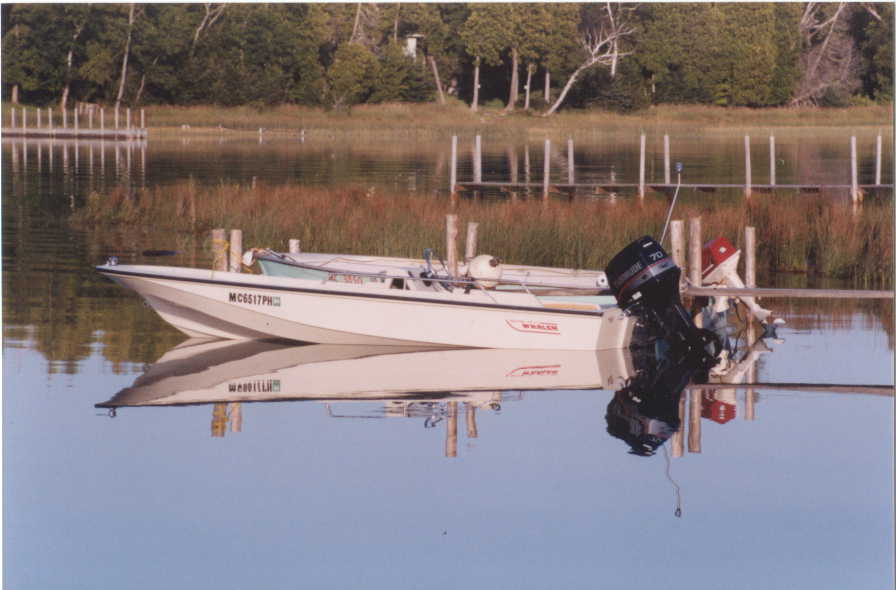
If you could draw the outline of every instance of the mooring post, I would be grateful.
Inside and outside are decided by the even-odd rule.
[[[93,107],[88,110],[88,128],[92,129],[93,127],[93,123],[94,111]]]
[[[546,138],[544,146],[544,162],[543,185],[543,198],[546,202],[547,198],[548,200],[550,179],[550,140]]]
[[[467,438],[472,439],[478,438],[478,431],[476,421],[476,408],[469,402],[465,402],[465,412],[466,432]]]
[[[288,239],[288,249],[290,254],[298,254],[301,252],[300,245],[300,239]]]
[[[52,133],[53,125],[53,112],[52,107],[48,107],[48,125],[51,130],[51,134]]]
[[[23,131],[27,131],[27,109],[26,107],[22,107],[22,127]]]
[[[62,110],[63,129],[67,129],[67,110],[66,108],[62,108]]]
[[[119,107],[120,106],[116,105],[114,111],[114,122],[116,131],[119,127]]]
[[[73,109],[74,130],[77,132],[79,128],[79,113],[77,108]]]
[[[130,133],[131,127],[131,109],[128,107],[126,110],[126,127]]]
[[[16,110],[15,106],[10,108],[11,118],[11,128],[16,128]]]
[[[850,141],[850,154],[851,176],[851,198],[854,203],[859,201],[858,177],[857,160],[856,136],[851,136]]]
[[[238,229],[231,229],[230,233],[229,256],[229,262],[228,271],[237,273],[241,271],[242,249],[242,230]]]
[[[882,152],[882,137],[879,133],[876,138],[875,165],[875,185],[880,185],[881,183]]]
[[[104,108],[100,107],[100,128],[102,132],[104,129]]]
[[[745,275],[744,282],[746,287],[756,287],[756,244],[755,227],[748,225],[745,229]]]
[[[225,229],[221,228],[212,229],[212,249],[213,257],[212,270],[219,271],[228,271],[228,246]]]
[[[752,179],[751,168],[750,145],[750,137],[745,134],[744,139],[745,174],[745,183],[744,194],[746,197],[750,197],[752,193]]]
[[[775,144],[775,136],[771,135],[769,138],[769,161],[770,171],[769,175],[770,179],[770,185],[775,186],[776,184],[776,167]]]
[[[236,433],[240,433],[242,429],[242,423],[241,402],[229,402],[230,414],[231,432]]]
[[[481,135],[476,135],[474,142],[474,183],[482,183],[482,162],[481,139]]]
[[[456,191],[457,177],[457,136],[453,134],[451,144],[451,155],[450,178],[450,194],[454,195]]]
[[[688,275],[689,280],[692,286],[698,287],[702,285],[702,264],[701,217],[693,217],[690,219],[689,234],[688,265],[689,270]]]
[[[671,252],[674,263],[681,269],[687,268],[686,264],[684,230],[684,222],[681,220],[671,220],[670,227]],[[680,286],[684,286],[685,278],[683,271],[680,277]]]
[[[449,270],[455,279],[458,275],[458,269],[457,246],[456,242],[458,233],[458,219],[456,214],[446,214],[446,252]]]
[[[640,136],[640,148],[639,171],[638,197],[642,198],[645,196],[645,185],[646,163],[646,136],[643,132]]]
[[[574,147],[573,140],[570,136],[567,141],[567,145],[568,175],[568,182],[571,186],[575,184],[574,152]]]
[[[667,186],[671,184],[671,177],[670,154],[670,145],[669,138],[668,134],[664,134],[663,142],[664,150],[664,182]]]
[[[146,126],[145,125],[145,109],[141,108],[140,113],[141,122],[140,125],[141,129],[145,130]]]
[[[38,106],[38,108],[36,108],[36,128],[41,128],[41,110]]]
[[[478,236],[478,230],[479,222],[468,222],[465,246],[465,261],[468,262],[476,256]]]
[[[688,427],[688,452],[693,453],[702,453],[701,442],[701,426],[702,404],[702,390],[696,389],[689,390],[690,400]]]

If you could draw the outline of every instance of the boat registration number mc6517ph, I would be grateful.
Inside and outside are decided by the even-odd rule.
[[[275,306],[280,308],[281,304],[281,298],[277,296],[264,295],[245,292],[231,292],[228,293],[229,302],[234,303],[241,303],[253,305]]]

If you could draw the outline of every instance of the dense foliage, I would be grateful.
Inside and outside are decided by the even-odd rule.
[[[847,3],[719,3],[601,4],[6,4],[2,6],[3,98],[39,105],[80,102],[138,104],[298,104],[343,107],[365,102],[426,101],[453,95],[474,103],[473,72],[479,74],[478,104],[500,101],[510,109],[518,106],[544,110],[559,99],[564,106],[599,106],[623,111],[661,103],[695,103],[740,106],[807,104],[842,106],[854,103],[893,100],[893,4]],[[417,44],[416,51],[408,51],[409,37]]]

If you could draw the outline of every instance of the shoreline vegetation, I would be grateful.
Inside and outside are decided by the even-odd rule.
[[[467,132],[485,132],[492,136],[526,133],[578,132],[596,128],[607,130],[702,128],[732,130],[751,128],[823,127],[840,128],[871,127],[892,128],[894,120],[893,103],[834,108],[830,107],[773,107],[759,108],[694,105],[658,105],[630,113],[621,113],[600,109],[566,109],[546,118],[533,111],[516,111],[509,114],[496,107],[481,107],[477,113],[460,101],[452,98],[445,106],[432,103],[391,103],[354,106],[350,109],[337,110],[290,105],[264,107],[246,106],[229,107],[213,106],[149,106],[144,109],[151,139],[185,135],[218,137],[222,134],[251,134],[257,137],[259,128],[273,137],[283,133],[294,134],[304,129],[309,136],[319,133],[409,133],[417,135],[444,135]],[[22,108],[5,101],[2,105],[3,126],[9,125],[11,108]],[[32,124],[35,120],[34,107],[28,107]],[[106,122],[111,121],[112,107],[107,107]]]
[[[161,229],[175,233],[179,248],[196,250],[206,246],[212,227],[243,229],[243,247],[269,247],[283,251],[288,238],[300,238],[303,250],[408,257],[419,256],[425,246],[443,250],[446,213],[457,213],[462,227],[469,221],[479,221],[479,251],[496,255],[509,263],[601,269],[621,247],[644,234],[661,235],[669,203],[663,196],[612,202],[604,199],[552,200],[547,207],[539,198],[501,201],[461,199],[453,206],[449,198],[397,192],[390,193],[357,187],[322,188],[262,184],[251,186],[233,184],[203,186],[189,180],[170,186],[89,194],[84,205],[72,213],[71,222],[76,229],[89,232],[120,231],[151,240]],[[792,272],[844,280],[858,288],[892,288],[893,244],[892,201],[869,199],[854,212],[848,201],[819,198],[772,198],[758,194],[749,200],[708,204],[682,203],[675,209],[675,219],[701,216],[704,237],[723,235],[740,247],[744,225],[757,227],[759,283],[767,285],[772,274]],[[145,248],[171,247],[153,243]]]

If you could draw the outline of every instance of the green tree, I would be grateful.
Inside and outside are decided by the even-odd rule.
[[[335,53],[334,60],[327,73],[329,81],[330,104],[337,108],[347,107],[364,101],[369,95],[370,91],[377,76],[378,63],[376,57],[365,47],[359,44],[349,43],[339,47]]]
[[[479,72],[482,63],[494,66],[502,65],[502,52],[509,44],[510,31],[504,18],[504,10],[500,4],[472,4],[470,13],[460,32],[460,37],[467,53],[473,57],[474,63],[473,100],[471,106],[472,111],[478,110],[478,102],[480,82]]]

